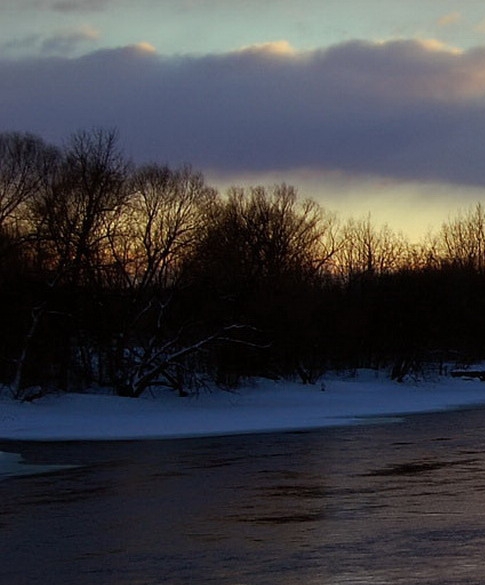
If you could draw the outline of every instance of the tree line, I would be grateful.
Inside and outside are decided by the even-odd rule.
[[[16,397],[25,398],[48,389],[79,390],[93,385],[108,386],[120,395],[136,397],[155,386],[167,386],[182,394],[214,382],[233,387],[246,377],[297,377],[307,384],[315,381],[328,369],[387,368],[395,380],[433,365],[485,358],[483,335],[485,312],[485,212],[481,204],[446,221],[437,232],[416,245],[386,225],[377,227],[369,217],[344,220],[311,199],[300,199],[295,188],[284,184],[268,187],[232,188],[222,194],[207,184],[202,174],[188,166],[174,168],[161,164],[135,165],[123,154],[115,131],[99,129],[75,133],[60,149],[31,134],[0,133],[0,380]]]

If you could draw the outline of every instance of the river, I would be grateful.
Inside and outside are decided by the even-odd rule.
[[[26,463],[41,466],[54,464],[69,466],[49,473],[4,478],[0,483],[0,585],[207,585],[356,585],[373,584],[482,585],[485,581],[485,410],[478,409],[406,417],[399,421],[295,433],[248,435],[163,441],[31,443],[0,442],[0,451],[21,454]]]

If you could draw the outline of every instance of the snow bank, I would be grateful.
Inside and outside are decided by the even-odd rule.
[[[327,380],[324,392],[317,386],[305,386],[295,383],[258,380],[252,385],[233,393],[225,392],[202,393],[198,397],[180,398],[169,392],[160,397],[132,399],[95,394],[69,394],[45,397],[32,403],[19,403],[5,397],[0,399],[0,439],[27,440],[108,440],[185,437],[308,429],[370,422],[373,417],[394,417],[404,414],[437,411],[485,404],[485,383],[445,378],[438,381],[415,384],[397,384],[368,373],[362,373],[356,378]]]

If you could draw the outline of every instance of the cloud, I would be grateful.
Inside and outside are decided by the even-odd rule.
[[[100,38],[100,32],[91,27],[81,27],[77,29],[70,29],[62,31],[43,40],[40,47],[42,55],[60,55],[67,56],[73,54],[81,44],[81,46],[87,43],[92,43],[96,41]]]
[[[241,53],[250,55],[251,54],[258,54],[262,55],[267,54],[271,56],[275,56],[279,55],[286,56],[292,56],[296,54],[296,51],[287,41],[284,40],[280,41],[270,42],[242,47],[239,51]]]
[[[441,27],[446,27],[457,24],[462,18],[462,14],[459,12],[455,11],[447,14],[438,19],[437,24]]]
[[[149,55],[153,55],[157,53],[157,51],[155,47],[150,43],[143,41],[136,44],[132,45],[127,48],[128,51],[132,51],[137,52],[141,55],[145,54]]]
[[[56,0],[58,1],[53,1],[51,5],[53,10],[61,12],[90,12],[103,10],[112,0]]]
[[[41,10],[61,12],[97,12],[103,9],[115,0],[3,0],[0,4],[0,12],[4,9],[9,10],[15,8],[15,10]]]
[[[375,175],[400,181],[431,181],[467,185],[485,186],[485,47],[462,52],[433,41],[400,40],[380,43],[355,41],[309,52],[298,52],[285,42],[262,44],[223,54],[167,56],[158,55],[151,45],[144,43],[118,49],[97,51],[77,58],[59,58],[0,60],[0,130],[26,130],[39,133],[49,140],[62,141],[71,131],[92,126],[117,127],[128,151],[138,160],[156,160],[172,164],[191,163],[197,168],[218,173],[256,173],[303,169],[318,172],[336,172],[356,178]]]
[[[426,39],[419,39],[415,41],[416,43],[426,50],[432,52],[441,52],[455,54],[459,54],[463,53],[463,50],[457,47],[451,46],[439,40],[431,38]]]
[[[31,52],[37,49],[42,40],[41,36],[37,34],[32,34],[30,35],[24,36],[0,43],[0,50],[4,55],[13,52],[19,52],[27,51]]]
[[[70,28],[62,30],[48,37],[43,37],[38,34],[29,35],[0,43],[0,49],[4,55],[40,54],[46,56],[73,56],[79,49],[87,44],[91,45],[101,38],[99,31],[91,27],[86,26],[82,26],[78,28]]]
[[[475,26],[474,30],[477,32],[481,33],[485,33],[485,19],[483,19]]]

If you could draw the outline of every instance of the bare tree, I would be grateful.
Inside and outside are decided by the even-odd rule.
[[[342,232],[342,244],[339,249],[336,262],[341,273],[345,280],[350,280],[356,276],[365,275],[369,276],[393,272],[403,266],[409,248],[407,242],[401,234],[397,234],[386,224],[378,228],[372,223],[370,215],[359,220],[349,219],[344,226]]]
[[[32,267],[33,255],[32,225],[30,221],[29,208],[40,197],[54,170],[59,158],[59,151],[32,134],[6,133],[0,135],[0,250],[2,282],[2,293],[17,288],[19,311],[17,324],[19,331],[10,331],[7,346],[4,350],[7,355],[13,355],[12,346],[19,352],[14,361],[14,372],[11,389],[14,396],[21,397],[25,369],[30,357],[31,345],[39,326],[43,310],[42,304],[29,307],[30,290],[36,287],[29,285],[29,275]],[[25,321],[27,330],[23,334],[21,325]]]
[[[126,199],[125,186],[128,166],[118,148],[116,133],[102,130],[74,134],[49,171],[41,175],[38,192],[26,202],[27,208],[25,215],[31,232],[30,241],[40,281],[36,288],[37,294],[32,296],[30,312],[32,316],[18,360],[15,378],[15,393],[19,394],[26,383],[24,373],[35,364],[39,372],[57,370],[57,383],[65,388],[72,365],[72,355],[80,344],[73,341],[74,336],[79,334],[81,323],[94,301],[93,295],[104,280],[105,263],[108,263],[106,226],[112,214],[117,212]],[[76,292],[80,287],[89,285],[91,298]],[[42,345],[41,338],[46,335],[46,342]]]
[[[190,377],[199,386],[201,383],[192,366],[187,364],[187,359],[209,349],[216,344],[242,344],[248,346],[261,348],[262,346],[242,339],[237,335],[242,331],[247,331],[251,328],[241,325],[233,324],[218,329],[211,333],[204,336],[199,336],[190,342],[183,339],[181,330],[177,336],[165,337],[152,336],[142,348],[132,347],[130,353],[129,367],[117,388],[119,394],[130,397],[140,397],[150,386],[164,386],[176,390],[180,396],[187,396],[187,381]]]
[[[197,250],[195,261],[196,265],[222,286],[234,286],[236,282],[247,283],[264,279],[285,279],[304,274],[308,277],[322,268],[334,254],[335,244],[331,236],[326,241],[323,237],[324,218],[331,227],[329,218],[318,204],[311,200],[300,201],[293,187],[282,184],[272,188],[256,187],[249,189],[231,188],[225,200],[221,200],[214,209],[208,225],[208,229]]]
[[[72,136],[64,152],[64,156],[55,178],[39,200],[35,201],[32,210],[32,214],[37,226],[39,239],[48,251],[48,268],[56,278],[77,285],[84,281],[95,280],[101,278],[105,259],[107,232],[106,227],[112,215],[124,205],[127,196],[126,187],[128,165],[118,147],[116,131],[94,130],[80,132]]]
[[[42,189],[47,169],[57,157],[57,149],[49,147],[39,138],[30,134],[6,133],[0,135],[0,226],[4,227],[6,223],[18,223],[25,212],[25,204],[37,196]]]
[[[173,170],[166,166],[153,164],[136,169],[129,181],[130,197],[123,214],[109,232],[112,253],[123,273],[126,286],[142,291],[154,285],[165,287],[172,285],[175,281],[182,262],[200,236],[204,223],[204,208],[217,197],[216,192],[205,184],[203,176],[189,167]]]
[[[174,297],[178,295],[180,271],[185,260],[190,253],[205,227],[205,211],[217,197],[217,193],[206,185],[202,175],[188,167],[173,170],[165,166],[153,164],[136,169],[130,180],[130,197],[124,213],[111,227],[109,233],[112,253],[130,299],[119,319],[119,329],[113,344],[112,363],[113,376],[119,393],[137,396],[157,378],[182,393],[183,368],[181,361],[199,348],[206,345],[205,336],[195,338],[185,334],[191,327],[175,327],[170,316]],[[174,363],[179,375],[173,375]]]
[[[198,284],[201,298],[207,299],[202,309],[215,321],[232,320],[258,327],[271,345],[271,349],[265,352],[247,352],[242,348],[224,348],[216,365],[218,378],[234,380],[234,372],[267,371],[275,375],[288,373],[296,363],[306,379],[310,379],[308,355],[320,352],[314,343],[317,335],[314,318],[320,298],[319,288],[322,275],[331,271],[333,258],[339,245],[338,223],[335,216],[328,213],[312,200],[300,200],[295,188],[284,184],[271,187],[233,188],[213,208],[206,232],[196,249],[190,268]],[[262,353],[266,355],[265,364],[260,358]]]
[[[443,223],[438,237],[442,256],[444,261],[461,267],[473,268],[481,273],[485,267],[485,211],[481,203],[477,203],[475,207],[463,212],[459,212],[456,217],[452,218]]]
[[[53,172],[60,153],[53,147],[47,145],[41,139],[29,134],[11,133],[0,134],[0,270],[3,278],[9,279],[15,274],[20,275],[32,259],[32,225],[29,219],[29,207],[42,193]]]

